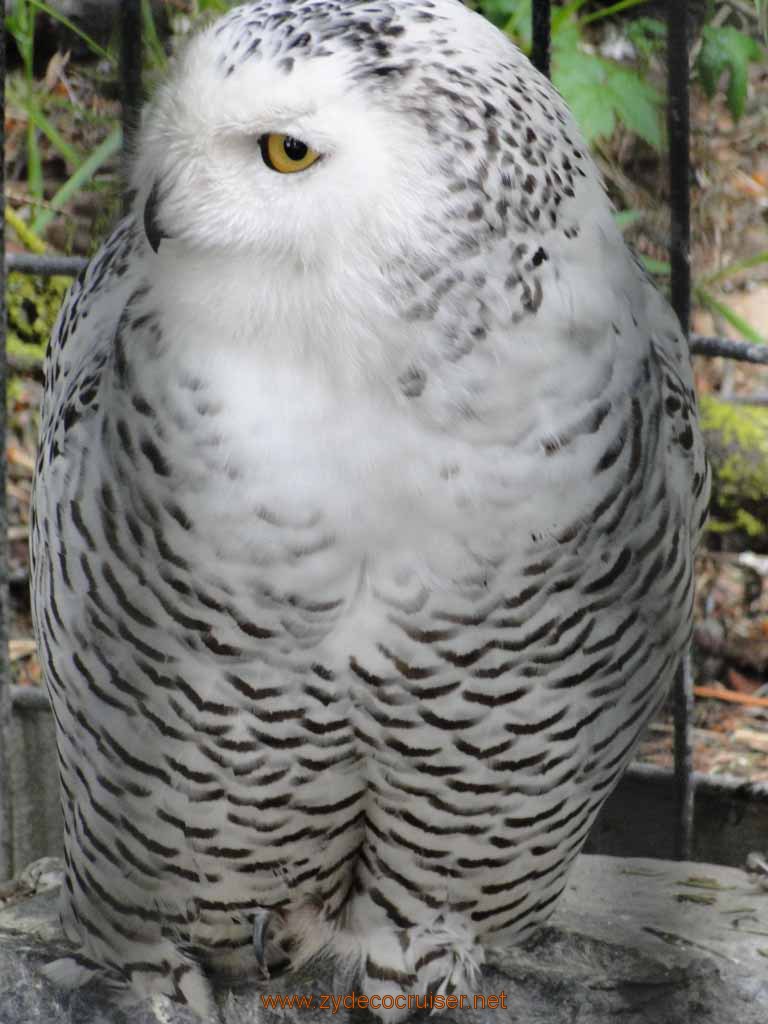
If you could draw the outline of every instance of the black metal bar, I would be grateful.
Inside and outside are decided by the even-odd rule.
[[[685,656],[678,667],[673,688],[674,754],[674,777],[676,808],[675,857],[679,860],[690,860],[693,841],[695,782],[693,770],[693,686],[689,656]]]
[[[759,364],[768,364],[768,345],[758,345],[746,342],[707,336],[693,335],[690,342],[690,349],[692,354],[713,357],[721,357]]]
[[[13,871],[13,823],[8,742],[11,722],[10,669],[7,628],[9,591],[8,582],[6,482],[6,463],[5,458],[7,373],[6,354],[6,305],[5,301],[6,283],[5,260],[5,184],[4,161],[0,161],[0,250],[0,348],[0,477],[0,879],[6,879]],[[0,134],[4,142],[5,109],[4,88],[6,67],[5,31],[0,33],[0,75],[3,85],[3,94],[0,98]],[[5,1],[0,0],[0,25],[4,25],[5,13]]]
[[[123,145],[123,167],[124,181],[128,181],[129,155],[133,150],[133,144],[139,123],[142,100],[142,29],[141,0],[122,0],[120,7],[120,94],[122,110]],[[127,212],[128,198],[123,202]]]
[[[768,393],[763,392],[759,393],[754,393],[746,395],[731,395],[726,399],[722,399],[725,404],[760,407],[768,407]]]
[[[676,0],[667,4],[667,23],[668,31],[667,64],[668,85],[667,112],[669,143],[669,164],[671,227],[670,259],[671,267],[671,301],[686,335],[689,329],[691,292],[690,251],[690,188],[689,113],[688,0]]]
[[[533,0],[532,13],[532,48],[531,59],[534,66],[542,73],[548,77],[550,76],[551,30],[551,0]]]
[[[12,685],[10,688],[11,703],[15,709],[20,709],[45,712],[50,710],[50,703],[48,698],[46,689],[41,686],[26,686]]]
[[[690,166],[689,138],[688,45],[688,0],[667,3],[667,122],[668,126],[671,229],[670,248],[671,278],[671,301],[685,335],[689,334],[691,293],[690,252],[690,195],[689,188]],[[693,700],[689,661],[686,657],[678,668],[673,687],[674,755],[677,820],[675,853],[678,860],[690,860],[693,831],[694,801],[694,784],[692,770],[692,722]]]
[[[768,800],[768,782],[752,782],[744,778],[728,774],[716,775],[694,772],[697,789],[705,790],[714,795],[724,794],[745,799]],[[674,782],[673,774],[668,769],[653,765],[634,761],[627,770],[627,777],[644,783],[668,785]]]
[[[6,257],[6,265],[9,272],[25,273],[45,277],[58,275],[76,277],[88,262],[85,258],[77,257],[55,256],[41,256],[23,253],[8,253]]]

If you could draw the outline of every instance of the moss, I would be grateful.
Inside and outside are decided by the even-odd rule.
[[[7,293],[7,311],[8,319],[7,350],[10,355],[29,360],[42,361],[51,331],[63,299],[70,284],[70,279],[62,276],[44,278],[11,272],[8,276]]]
[[[700,418],[707,442],[714,471],[713,492],[713,512],[708,529],[716,533],[736,532],[747,536],[752,541],[768,542],[768,530],[765,513],[768,502],[768,409],[720,402],[710,396],[702,396],[700,403]]]
[[[715,534],[728,534],[737,531],[747,535],[751,538],[762,538],[766,536],[766,525],[755,516],[743,509],[735,509],[732,517],[724,519],[712,513],[707,524],[708,531]]]
[[[22,400],[25,396],[25,386],[21,379],[17,376],[9,376],[7,386],[7,396],[10,407],[17,402]]]
[[[736,525],[752,537],[762,536],[766,531],[766,524],[762,522],[744,509],[738,509],[736,513]]]

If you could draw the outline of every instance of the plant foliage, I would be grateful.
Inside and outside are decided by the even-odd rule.
[[[552,80],[571,108],[588,142],[611,136],[617,124],[621,123],[656,149],[661,149],[663,140],[661,122],[662,95],[633,68],[584,50],[580,44],[579,27],[573,23],[565,23],[553,37],[552,58]]]
[[[666,25],[655,18],[640,17],[626,23],[624,30],[639,59],[639,69],[597,54],[586,37],[585,29],[593,23],[644,4],[647,0],[620,0],[591,13],[581,14],[587,0],[572,0],[552,9],[552,79],[573,111],[588,142],[593,143],[612,134],[617,125],[622,125],[659,150],[663,145],[662,111],[663,95],[648,82],[644,73],[652,60],[662,54],[666,41]],[[764,50],[758,41],[731,26],[712,23],[704,27],[695,67],[696,73],[707,95],[712,99],[723,80],[730,111],[736,120],[743,114],[747,96],[749,63],[764,58]],[[526,53],[531,49],[531,0],[476,0],[471,5],[508,33]],[[758,14],[764,22],[768,13],[768,0],[754,0]]]
[[[706,25],[703,30],[701,47],[696,62],[696,69],[703,88],[710,98],[714,97],[723,74],[727,76],[726,96],[729,108],[734,118],[738,119],[744,112],[747,96],[749,63],[763,59],[764,48],[754,39],[730,26]]]
[[[561,7],[554,7],[552,15],[552,80],[572,110],[588,142],[610,137],[619,122],[656,148],[661,148],[663,138],[661,123],[662,96],[636,69],[596,54],[585,40],[584,31],[587,24],[641,4],[646,0],[621,0],[599,11],[579,17],[586,0],[572,0]],[[531,47],[532,0],[482,0],[474,6],[508,34],[527,53]]]

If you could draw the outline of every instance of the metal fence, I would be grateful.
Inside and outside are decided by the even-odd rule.
[[[58,800],[57,791],[26,786],[24,757],[37,757],[46,744],[38,738],[25,742],[23,736],[36,728],[26,715],[49,716],[45,690],[11,685],[7,651],[8,629],[7,513],[5,494],[5,444],[0,447],[0,880],[25,866],[14,862],[14,826],[25,813],[42,820]],[[689,252],[690,232],[690,197],[688,61],[688,0],[668,0],[668,115],[671,224],[670,250],[672,303],[686,333],[689,325],[691,288]],[[675,854],[683,860],[690,856],[693,825],[694,793],[691,750],[692,684],[687,660],[678,670],[674,693],[675,723]],[[120,7],[120,83],[125,153],[135,133],[142,96],[141,0],[122,0]],[[5,253],[4,239],[0,251],[0,384],[4,395],[7,376],[5,353],[5,269],[34,275],[77,275],[86,260],[75,258]],[[768,348],[714,337],[692,336],[691,352],[768,365]],[[533,63],[544,73],[549,74],[551,0],[533,0]],[[6,402],[0,403],[0,437],[6,438]],[[37,856],[53,851],[45,849],[45,828],[40,828]],[[0,45],[0,74],[5,78],[4,37]],[[4,222],[4,166],[0,167]],[[47,744],[48,755],[55,760],[55,751],[50,740]],[[10,738],[21,731],[21,743]],[[0,113],[5,124],[4,96]],[[5,3],[0,0],[0,11],[5,15]]]

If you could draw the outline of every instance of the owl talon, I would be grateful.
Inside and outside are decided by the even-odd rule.
[[[266,938],[268,927],[272,914],[272,910],[268,909],[260,909],[255,912],[253,919],[253,936],[252,941],[256,959],[260,967],[268,974],[268,968],[266,962]]]

